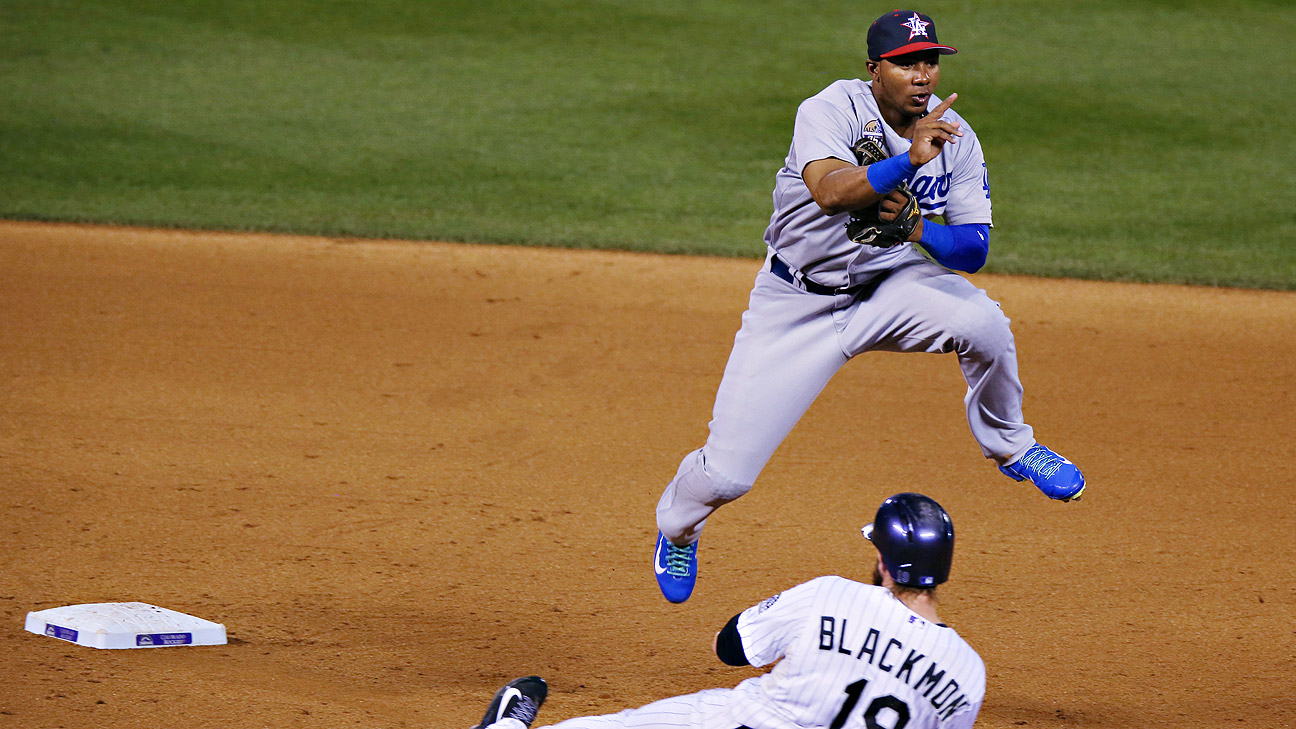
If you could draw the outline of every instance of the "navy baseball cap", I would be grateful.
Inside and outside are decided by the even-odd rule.
[[[896,10],[882,16],[873,22],[867,34],[868,59],[875,60],[927,50],[935,50],[938,54],[947,55],[957,53],[957,48],[938,44],[935,26],[930,16],[912,10]]]

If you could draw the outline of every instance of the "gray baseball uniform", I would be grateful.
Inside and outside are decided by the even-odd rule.
[[[746,494],[775,450],[839,368],[856,355],[873,350],[956,354],[968,387],[965,398],[968,424],[984,455],[1003,463],[1018,458],[1034,444],[1033,430],[1024,421],[1014,338],[1000,306],[964,277],[928,259],[911,243],[883,249],[852,242],[844,232],[848,214],[826,216],[813,199],[801,175],[807,164],[827,157],[854,163],[853,145],[866,134],[881,138],[892,155],[907,154],[910,143],[885,124],[868,81],[840,80],[800,105],[786,164],[777,172],[773,214],[766,232],[767,258],[757,277],[716,397],[706,445],[687,455],[657,504],[657,521],[662,534],[676,545],[696,541],[705,520],[715,509]],[[911,183],[925,216],[943,216],[948,225],[992,223],[990,193],[981,147],[974,130],[951,109],[941,118],[962,123],[963,136],[918,170]],[[935,108],[940,100],[932,95],[927,108]]]

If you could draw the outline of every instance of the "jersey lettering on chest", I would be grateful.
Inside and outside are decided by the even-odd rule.
[[[961,685],[951,676],[946,678],[946,671],[936,663],[934,658],[929,659],[924,671],[915,678],[915,665],[929,657],[912,649],[907,651],[902,641],[892,637],[885,640],[879,630],[871,627],[861,636],[850,628],[849,619],[824,615],[819,618],[818,650],[844,655],[867,663],[907,684],[929,701],[934,709],[947,718],[970,703],[965,694],[959,691]]]
[[[910,188],[918,200],[919,206],[927,212],[943,207],[949,194],[952,182],[952,176],[949,172],[942,175],[933,176],[929,175],[922,175],[915,178],[910,184]]]

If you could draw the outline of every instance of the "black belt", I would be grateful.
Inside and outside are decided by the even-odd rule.
[[[824,286],[814,282],[803,276],[798,277],[793,274],[785,262],[776,255],[771,258],[771,272],[785,281],[794,285],[800,284],[808,292],[820,295],[835,295],[853,292],[857,287],[851,287],[835,288]]]

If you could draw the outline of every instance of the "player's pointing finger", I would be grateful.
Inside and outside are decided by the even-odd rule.
[[[957,93],[952,93],[952,94],[939,103],[925,118],[928,119],[937,119],[946,111],[951,107],[953,102],[957,99],[958,95]]]

